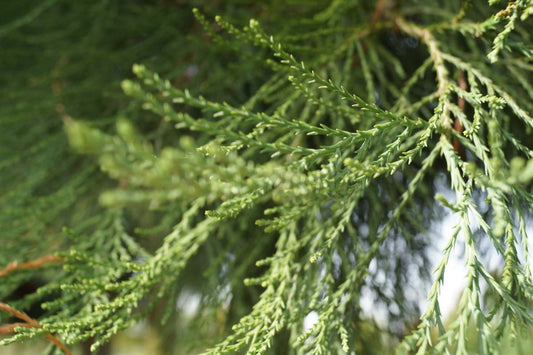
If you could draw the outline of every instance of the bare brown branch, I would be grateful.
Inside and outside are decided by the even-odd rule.
[[[20,327],[28,327],[28,325],[27,323],[15,322],[16,323],[6,324],[0,325],[0,334],[11,334],[15,332],[15,328]]]
[[[37,259],[25,262],[20,264],[16,261],[9,263],[4,269],[0,269],[0,277],[6,276],[12,272],[17,270],[26,269],[33,269],[43,267],[45,264],[53,262],[60,262],[64,260],[63,258],[53,255],[49,255]]]

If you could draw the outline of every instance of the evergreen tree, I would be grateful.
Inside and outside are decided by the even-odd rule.
[[[0,97],[0,239],[0,307],[4,345],[42,335],[50,341],[50,351],[69,353],[70,345],[90,340],[95,351],[119,332],[147,318],[159,331],[163,353],[248,354],[299,354],[376,353],[395,349],[399,353],[466,353],[475,344],[478,353],[497,353],[506,337],[519,338],[533,322],[530,309],[533,293],[527,232],[533,206],[532,79],[531,1],[457,1],[381,0],[370,2],[341,0],[317,1],[99,1],[91,3],[51,0],[36,4],[30,0],[5,3],[0,14],[1,82],[4,94]],[[454,322],[444,323],[438,302],[445,271],[454,250],[461,250],[467,270],[466,283]],[[427,253],[435,244],[430,226],[448,212],[459,219],[451,235],[438,235],[447,242],[435,271]],[[365,297],[388,316],[386,324],[379,323],[361,303]],[[198,310],[191,316],[185,313],[187,295],[200,298]],[[498,259],[501,268],[495,272],[488,267],[488,257]],[[439,184],[446,184],[451,193],[446,197],[436,191]],[[305,318],[316,313],[318,320],[307,328]],[[425,309],[417,305],[427,289]]]

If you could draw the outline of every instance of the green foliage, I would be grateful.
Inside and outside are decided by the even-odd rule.
[[[95,2],[91,5],[55,0],[33,7],[31,2],[6,5],[0,28],[5,69],[0,78],[6,94],[0,99],[1,153],[0,172],[0,236],[5,246],[0,253],[0,266],[55,254],[54,271],[16,266],[1,276],[0,299],[38,319],[40,327],[19,327],[1,343],[21,341],[43,334],[57,334],[67,345],[91,340],[93,350],[132,325],[148,318],[161,335],[163,352],[278,354],[375,353],[395,350],[399,353],[468,353],[475,345],[477,353],[497,353],[504,338],[519,338],[532,323],[533,286],[527,232],[533,200],[532,85],[530,1],[501,2],[441,1],[330,1],[271,1],[259,4],[251,1]],[[459,302],[456,319],[446,324],[438,302],[446,269],[455,249],[463,250],[467,284]],[[430,238],[432,224],[448,212],[458,217],[451,234],[438,236],[447,242],[432,276],[428,251],[437,244]],[[177,305],[188,293],[200,298],[200,308],[189,319]],[[15,297],[17,287],[38,277],[43,285],[35,292]],[[387,316],[383,325],[363,306],[365,297]],[[421,313],[418,299],[428,283],[427,304]],[[488,258],[497,258],[501,269],[494,271],[488,267]],[[311,327],[304,326],[309,313],[319,317]],[[30,312],[32,304],[42,307],[40,314]],[[450,196],[438,193],[446,183]],[[133,66],[134,78],[124,69]]]

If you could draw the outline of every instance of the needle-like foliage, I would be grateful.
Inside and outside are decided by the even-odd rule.
[[[504,338],[519,339],[533,322],[532,264],[527,235],[531,222],[533,167],[533,85],[531,1],[325,1],[254,1],[142,2],[74,2],[54,0],[33,7],[8,4],[0,32],[4,66],[0,104],[0,209],[1,264],[0,306],[4,344],[45,335],[57,351],[68,352],[69,344],[90,342],[94,351],[120,332],[146,319],[159,331],[163,353],[244,354],[370,354],[395,350],[399,353],[497,353]],[[445,273],[454,255],[464,259],[466,285],[452,322],[443,318],[440,302]],[[455,223],[449,232],[432,232],[434,224],[450,214]],[[39,282],[36,291],[21,294],[20,285]],[[430,259],[436,246],[442,248],[440,261]],[[194,312],[183,312],[195,302],[200,304]]]

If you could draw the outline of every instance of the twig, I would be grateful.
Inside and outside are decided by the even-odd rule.
[[[0,334],[10,334],[15,333],[15,329],[18,327],[35,328],[42,329],[42,327],[38,321],[28,316],[25,312],[19,311],[13,308],[7,304],[0,302],[0,311],[8,313],[21,320],[25,321],[25,323],[15,322],[15,323],[0,325]],[[49,341],[62,350],[65,354],[70,355],[72,354],[68,348],[64,345],[60,338],[47,332],[46,337]]]
[[[5,268],[0,270],[0,277],[6,276],[12,272],[17,270],[26,269],[33,269],[42,267],[44,264],[52,262],[60,262],[64,260],[63,258],[53,255],[49,255],[40,258],[25,262],[20,264],[16,261],[9,263]]]
[[[370,25],[372,27],[378,22],[379,22],[384,15],[385,11],[384,11],[388,2],[388,0],[378,0],[375,7],[371,20]]]
[[[388,4],[389,0],[378,0],[376,4],[369,23],[368,28],[369,32],[373,32],[377,24],[382,18],[386,16],[386,9],[388,9]],[[355,55],[352,60],[351,67],[352,69],[358,66],[360,61],[360,55]],[[367,42],[363,40],[362,47],[363,52],[367,51]],[[357,38],[362,37],[361,35]]]
[[[9,324],[4,324],[0,325],[0,334],[10,334],[15,332],[15,328],[20,327],[26,327],[29,325],[26,323],[17,322]]]
[[[466,91],[468,88],[467,82],[463,71],[460,71],[458,77],[458,83],[461,90]],[[456,153],[464,160],[464,150],[457,139],[455,137],[453,140],[453,148]],[[454,121],[454,128],[456,132],[460,134],[463,132],[464,128],[457,116]],[[460,96],[458,98],[458,106],[460,110],[464,114],[466,101],[465,101],[464,97]]]

